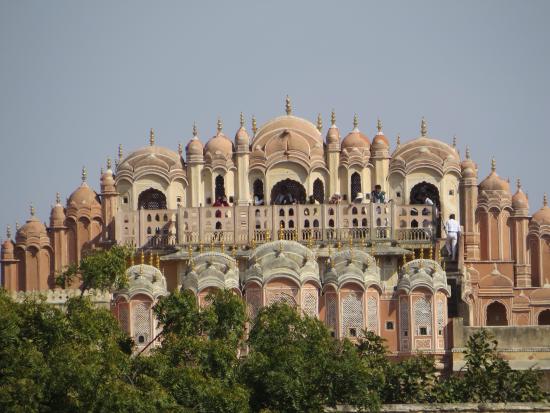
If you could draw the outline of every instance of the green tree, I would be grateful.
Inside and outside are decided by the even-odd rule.
[[[81,281],[80,288],[83,295],[86,290],[91,289],[108,290],[112,288],[121,288],[127,285],[126,273],[127,260],[131,253],[130,247],[115,245],[110,248],[105,250],[101,249],[89,251],[80,261],[78,265],[74,264],[70,265],[65,271],[56,277],[56,284],[63,288],[65,288],[73,283],[78,277]]]

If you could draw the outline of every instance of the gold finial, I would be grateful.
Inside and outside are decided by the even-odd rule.
[[[203,252],[203,245],[201,242],[199,245],[199,253],[202,254]]]
[[[160,257],[158,253],[156,255],[156,266],[159,270],[160,268]]]
[[[59,205],[61,204],[61,197],[59,192],[57,192],[56,195],[56,204]]]
[[[421,136],[424,137],[427,135],[427,123],[424,117],[422,117],[421,124]]]
[[[131,267],[135,265],[135,251],[132,250],[130,258],[130,265]]]
[[[137,277],[135,278],[137,278],[143,275],[143,265],[140,265],[139,273]]]
[[[282,223],[280,225],[278,237],[279,240],[282,240],[284,235],[284,231],[283,229],[284,227]]]
[[[548,198],[546,192],[543,196],[543,207],[547,207],[548,205]]]
[[[150,141],[150,146],[153,146],[155,143],[155,136],[153,128],[151,128],[150,131],[150,136],[149,143]]]
[[[456,135],[453,135],[452,146],[454,148],[456,148],[457,144],[457,140]]]
[[[379,134],[383,133],[382,132],[382,122],[380,118],[378,118],[377,121],[377,129]]]
[[[266,242],[272,241],[271,240],[271,233],[269,229],[267,229],[265,233],[265,238]]]
[[[225,253],[225,243],[224,238],[222,233],[221,248],[221,253]]]
[[[83,166],[82,169],[81,178],[83,183],[85,183],[87,180],[87,170],[85,166]]]
[[[210,251],[213,252],[214,250],[214,236],[211,237],[210,247]]]
[[[286,113],[287,115],[291,115],[292,113],[292,109],[290,97],[287,94],[286,96],[285,105]]]
[[[361,247],[364,248],[366,247],[366,239],[365,234],[363,231],[361,234]]]
[[[311,249],[313,248],[313,238],[311,230],[309,230],[308,233],[308,248]]]
[[[466,154],[465,152],[466,159],[470,159],[470,149],[467,145],[466,150]]]
[[[371,242],[370,247],[370,254],[374,259],[375,255],[375,243],[373,242]]]
[[[402,266],[405,266],[407,262],[407,257],[406,253],[403,253],[402,262],[403,260]]]
[[[11,229],[10,225],[7,225],[6,232],[7,239],[11,239]]]
[[[337,248],[338,252],[341,252],[342,248],[342,244],[340,239],[337,244]]]
[[[217,124],[217,130],[218,134],[222,132],[223,126],[223,125],[222,121],[220,117],[218,117]]]
[[[420,253],[419,257],[422,261],[424,258],[424,249],[422,246],[420,249]]]
[[[196,122],[193,122],[193,124],[192,133],[194,138],[198,137],[198,134]]]
[[[491,171],[494,172],[496,171],[496,161],[494,157],[493,157],[491,161]]]
[[[358,116],[359,115],[355,114],[354,113],[353,124],[354,129],[357,129],[358,127]]]
[[[256,247],[256,241],[255,236],[253,236],[251,242],[251,249],[253,249],[253,251]]]
[[[119,162],[122,161],[123,157],[123,145],[121,144],[119,144],[118,149],[118,158]]]
[[[231,252],[231,256],[235,259],[236,257],[237,247],[235,243],[233,243],[232,251]]]
[[[189,265],[192,271],[196,270],[195,269],[195,263],[194,259],[190,257],[189,260]]]
[[[153,254],[152,250],[150,250],[149,255],[149,265],[151,265],[152,267],[153,263]]]
[[[243,112],[240,112],[240,127],[243,128],[245,123],[244,115]]]
[[[322,130],[323,125],[321,113],[318,113],[317,122],[317,128],[320,133]]]
[[[399,133],[397,136],[396,142],[396,146],[399,147],[401,144],[401,139]]]
[[[140,260],[142,266],[145,262],[145,256],[144,251],[142,248],[140,255]]]
[[[181,143],[178,143],[178,153],[180,157],[182,156],[183,152],[183,147]]]
[[[30,213],[31,217],[34,217],[35,215],[35,208],[33,204],[31,202],[30,209]]]
[[[107,159],[106,167],[107,165],[107,170],[111,170],[112,164],[111,159],[109,156]]]
[[[295,228],[293,232],[292,230],[292,239],[295,241],[299,240],[298,239],[298,230],[296,229]]]
[[[336,126],[336,116],[335,111],[336,110],[332,109],[331,114],[331,126]]]
[[[432,260],[433,258],[433,249],[430,245],[429,250],[429,260]]]
[[[252,122],[251,120],[252,126],[253,135],[255,136],[257,131],[257,123],[256,118],[253,114],[252,118]]]
[[[19,231],[20,227],[19,221],[18,223],[16,220],[15,226],[16,232]]]
[[[521,189],[521,182],[520,178],[517,178],[516,184],[517,188],[517,191],[520,191]]]
[[[447,261],[443,260],[442,265],[442,270],[445,271],[446,271],[446,262]]]

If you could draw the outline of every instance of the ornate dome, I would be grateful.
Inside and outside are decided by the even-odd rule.
[[[342,144],[342,150],[346,149],[361,148],[370,149],[370,141],[367,136],[361,133],[358,128],[358,118],[356,114],[354,117],[354,127],[352,131],[343,139]]]
[[[116,291],[114,296],[123,296],[129,299],[138,294],[144,294],[150,296],[153,300],[168,294],[166,281],[160,270],[153,266],[144,264],[139,264],[129,267],[126,271],[126,275],[128,279],[128,284],[126,288]]]
[[[222,132],[222,125],[221,120],[218,120],[217,134],[210,139],[204,147],[204,151],[205,155],[209,153],[212,157],[221,156],[225,158],[231,157],[234,150],[232,141]]]
[[[77,207],[75,208],[83,207],[100,206],[97,195],[87,184],[86,181],[83,181],[80,187],[77,188],[70,196],[68,200],[68,207]]]
[[[64,225],[65,217],[65,212],[64,208],[61,203],[60,193],[56,193],[56,205],[52,208],[50,216],[50,226],[62,226]]]
[[[389,149],[390,144],[388,140],[384,134],[382,130],[382,123],[380,119],[378,119],[377,124],[377,129],[378,131],[373,140],[372,145],[372,149],[376,151],[377,150],[382,150]]]
[[[190,140],[186,148],[187,155],[190,156],[188,155],[202,156],[204,148],[202,143],[198,138],[196,135]]]
[[[109,157],[107,160],[107,168],[106,172],[103,173],[100,178],[100,185],[102,189],[102,192],[106,190],[115,190],[115,182],[113,174],[111,167],[111,161]]]
[[[245,127],[244,126],[244,117],[242,113],[240,115],[240,127],[237,132],[235,138],[235,142],[238,147],[248,148],[250,141],[250,139]]]
[[[477,178],[477,166],[474,161],[470,158],[470,152],[468,146],[466,149],[466,158],[462,161],[461,165],[462,175],[463,178]]]
[[[13,242],[11,240],[11,229],[8,225],[6,235],[6,240],[2,243],[1,250],[2,248],[2,253],[4,253],[8,254],[13,252],[14,248]]]
[[[41,222],[35,217],[35,209],[31,205],[31,216],[21,228],[17,231],[16,238],[16,243],[26,243],[31,240],[35,241],[38,244],[49,244],[49,239],[45,225]]]
[[[520,181],[518,178],[517,185],[517,190],[515,194],[513,195],[512,200],[512,205],[513,209],[518,210],[523,210],[521,209],[528,210],[529,208],[528,199],[526,195],[522,190]]]
[[[191,267],[184,276],[182,284],[183,288],[190,289],[197,292],[209,287],[213,287],[223,289],[239,289],[239,277],[237,264],[235,259],[223,253],[215,252],[206,252],[193,257]]]
[[[488,177],[483,180],[479,185],[479,190],[490,191],[504,191],[510,194],[509,182],[499,177],[496,172],[496,163],[493,158],[491,168],[491,172]]]
[[[540,209],[532,216],[532,220],[540,225],[550,225],[550,209],[548,205],[547,195],[545,193],[543,200],[543,207]]]

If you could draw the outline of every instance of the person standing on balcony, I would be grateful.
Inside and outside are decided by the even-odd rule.
[[[371,191],[371,201],[374,203],[385,203],[385,192],[381,190],[381,185],[376,184],[373,191]]]
[[[446,240],[446,247],[448,254],[454,262],[456,259],[456,254],[458,235],[460,231],[460,226],[458,222],[455,218],[456,218],[455,214],[450,214],[449,219],[445,224]]]

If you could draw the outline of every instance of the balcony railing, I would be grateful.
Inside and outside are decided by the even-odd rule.
[[[434,242],[437,222],[434,208],[426,205],[396,205],[392,203],[384,204],[349,204],[245,206],[215,207],[183,207],[176,210],[158,210],[120,211],[117,216],[117,241],[124,243],[131,243],[138,246],[156,248],[191,244],[242,245],[254,243],[258,244],[280,239],[297,241],[305,243],[341,242],[351,240],[355,243],[390,242],[409,244],[424,244]]]

